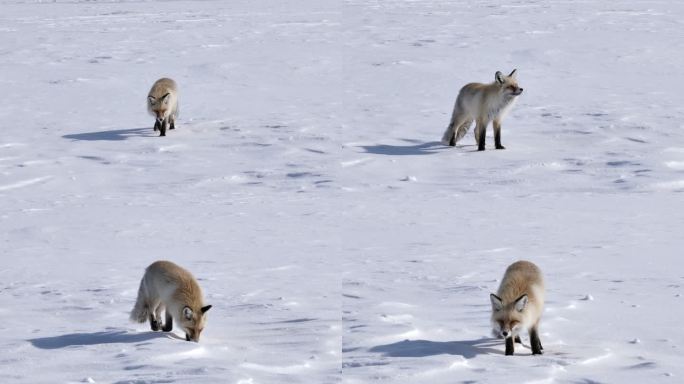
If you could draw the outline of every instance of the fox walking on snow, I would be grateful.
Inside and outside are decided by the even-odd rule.
[[[450,123],[445,132],[442,139],[443,144],[453,146],[466,134],[472,123],[476,121],[475,136],[479,151],[485,150],[485,143],[486,129],[489,122],[493,122],[496,149],[506,149],[501,143],[501,122],[503,118],[513,105],[523,89],[518,86],[515,68],[507,77],[497,70],[495,76],[495,81],[489,84],[471,83],[464,86],[460,91],[455,104]]]
[[[492,313],[491,320],[494,334],[504,338],[506,344],[505,355],[514,355],[514,342],[521,343],[519,333],[524,329],[528,331],[533,355],[542,354],[543,348],[540,341],[538,327],[544,304],[544,282],[540,269],[533,263],[526,261],[519,261],[510,265],[506,271],[496,294],[489,294],[492,306]]]
[[[148,112],[156,118],[154,127],[154,131],[160,130],[160,136],[166,136],[167,125],[171,130],[175,129],[175,124],[178,113],[178,90],[175,81],[169,78],[161,78],[154,83],[148,94]]]
[[[204,304],[202,292],[197,282],[190,272],[169,261],[156,261],[147,268],[141,281],[136,302],[129,318],[135,322],[142,323],[149,320],[152,331],[162,330],[169,333],[172,329],[174,319],[180,327],[186,334],[186,340],[199,341],[200,335],[204,328],[206,318],[205,314],[213,306]],[[165,321],[162,327],[161,314],[165,310]]]

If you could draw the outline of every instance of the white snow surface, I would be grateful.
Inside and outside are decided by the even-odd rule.
[[[351,1],[216,1],[0,1],[0,122],[0,382],[5,383],[623,383],[679,383],[684,376],[682,318],[684,191],[683,57],[684,4],[670,1]],[[185,342],[180,331],[167,335],[127,321],[145,266],[158,259],[169,259],[193,271],[212,306],[200,343]],[[515,357],[503,356],[503,341],[491,337],[489,293],[495,290],[506,266],[521,258],[537,263],[546,276],[546,308],[540,326],[544,355],[531,357],[529,348],[517,346]],[[494,150],[490,127],[486,152],[476,152],[472,132],[454,149],[439,144],[459,88],[467,82],[493,82],[494,72],[516,69],[523,94],[503,124],[503,151]],[[176,130],[157,138],[143,104],[151,83],[166,75],[179,82],[181,112]]]

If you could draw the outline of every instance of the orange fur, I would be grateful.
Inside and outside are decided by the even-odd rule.
[[[161,323],[161,312],[166,311],[167,324],[172,323],[171,318],[186,332],[186,338],[197,342],[205,324],[206,318],[205,312],[212,306],[205,306],[202,291],[193,275],[188,271],[170,261],[158,261],[151,264],[147,269],[141,281],[137,300],[134,308],[131,313],[131,320],[142,323],[148,320],[152,323],[157,322],[152,328]]]
[[[538,339],[538,326],[543,311],[544,301],[544,281],[540,269],[533,263],[526,261],[519,261],[512,264],[507,268],[496,295],[491,294],[492,312],[491,320],[494,333],[507,339],[515,339],[524,328],[530,335],[531,344],[535,344]],[[541,342],[538,349],[533,345],[533,353],[541,353]]]

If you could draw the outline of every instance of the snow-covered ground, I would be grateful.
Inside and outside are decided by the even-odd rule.
[[[570,383],[678,383],[684,376],[682,318],[684,195],[684,120],[681,41],[684,28],[684,5],[667,1],[516,1],[504,4],[491,1],[213,1],[47,2],[0,1],[0,88],[5,96],[0,106],[0,320],[0,382],[7,383],[433,383]],[[212,308],[200,344],[189,343],[127,321],[144,268],[156,259],[171,259],[195,273]],[[531,357],[527,348],[518,348],[519,356],[503,357],[503,343],[490,337],[488,292],[494,291],[506,266],[519,258],[535,261],[547,279],[547,305],[540,329],[545,355]],[[438,144],[459,88],[468,81],[492,82],[495,71],[515,69],[525,92],[502,126],[505,150],[476,152],[471,132],[455,150]],[[179,129],[157,138],[143,104],[150,85],[161,76],[175,77],[181,89]]]

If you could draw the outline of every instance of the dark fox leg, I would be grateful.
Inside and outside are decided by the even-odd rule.
[[[505,148],[501,143],[501,126],[500,122],[495,120],[494,122],[493,120],[493,127],[495,138],[495,145],[496,149],[505,149]]]
[[[515,343],[523,344],[522,343],[520,336],[518,336],[520,335],[516,336],[514,342],[515,340]]]
[[[159,130],[160,128],[160,124],[158,120],[155,120],[154,129],[155,132]]]
[[[505,355],[513,355],[514,353],[514,339],[509,337],[505,339]]]
[[[486,130],[487,124],[479,121],[478,120],[475,132],[477,144],[478,144],[478,151],[484,151],[485,149],[485,144]]]
[[[150,313],[149,318],[150,324],[152,331],[159,331],[160,329],[161,324],[155,319],[154,314]]]
[[[165,119],[161,122],[160,127],[160,136],[166,136],[167,122],[167,120]]]
[[[168,313],[168,309],[165,314],[165,321],[162,331],[167,332],[168,332],[172,331],[173,327],[173,319],[169,312]]]
[[[534,355],[541,354],[543,349],[539,338],[538,331],[536,326],[535,326],[529,330],[530,338],[530,342],[532,350],[532,354]]]
[[[169,119],[170,123],[170,125],[169,129],[171,130],[175,129],[175,117],[173,116],[172,115]]]

